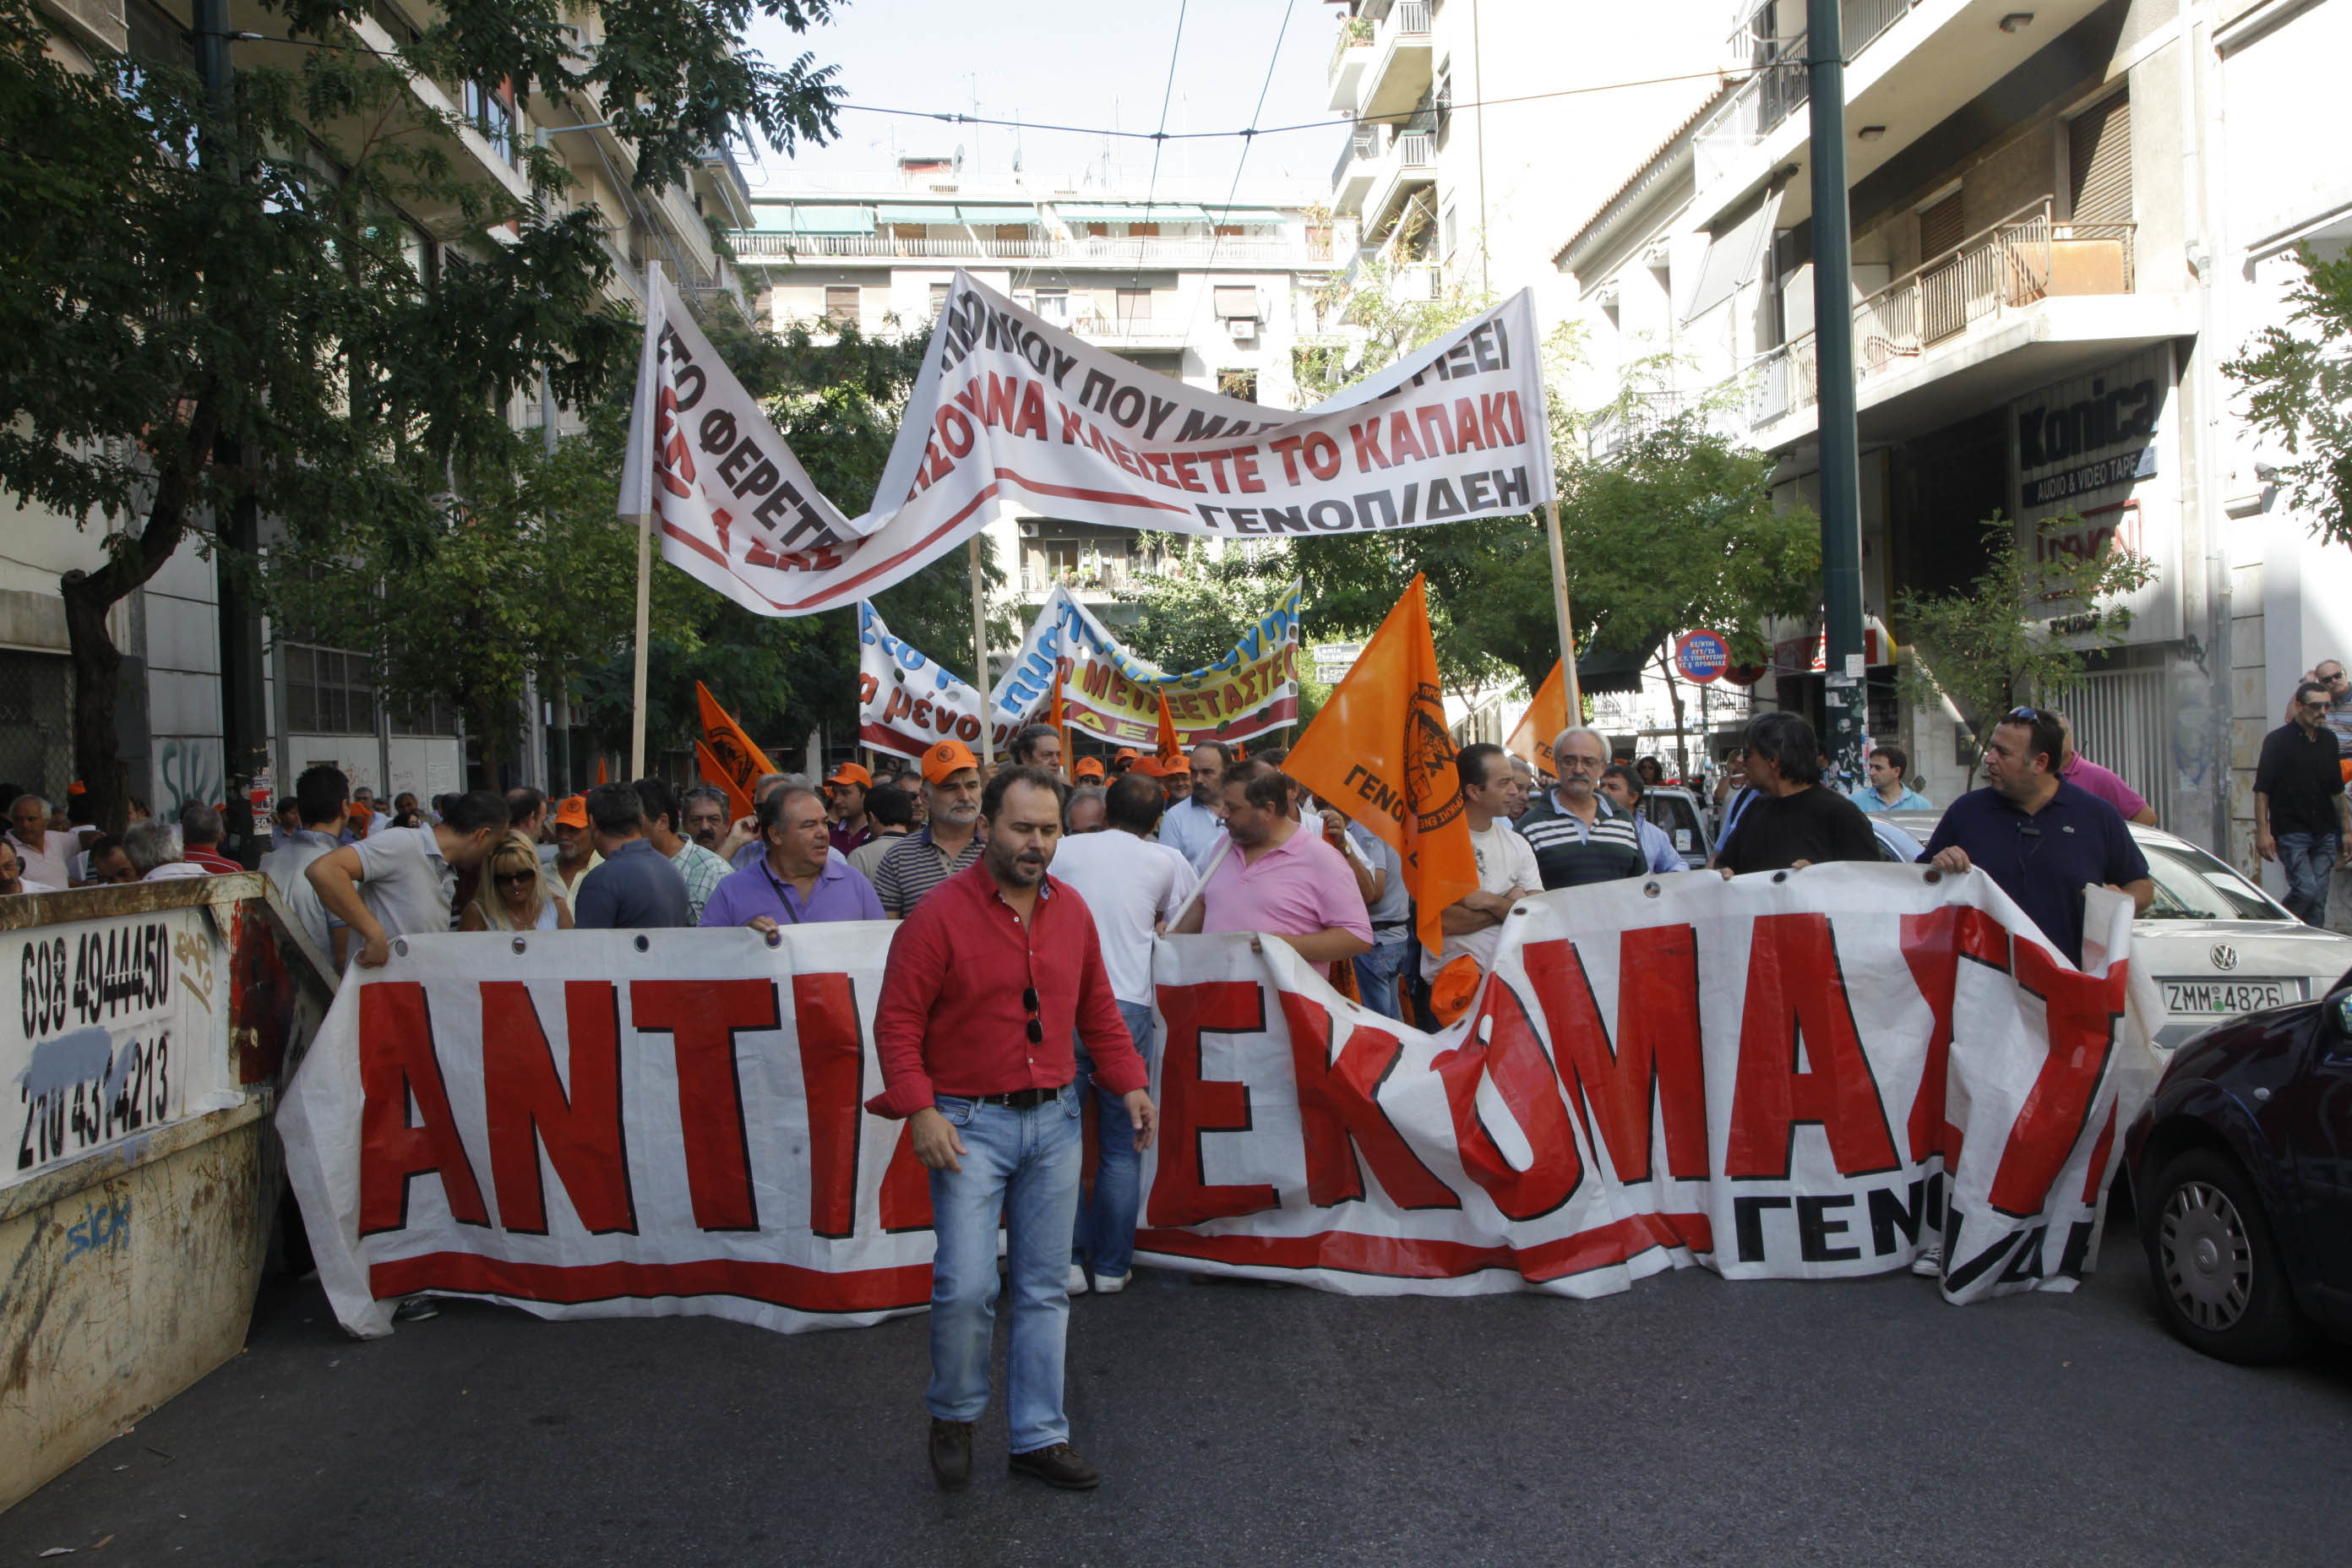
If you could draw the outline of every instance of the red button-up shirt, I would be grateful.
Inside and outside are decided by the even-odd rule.
[[[1066,1085],[1075,1078],[1073,1030],[1085,1040],[1097,1080],[1118,1094],[1148,1086],[1148,1071],[1130,1041],[1102,963],[1095,921],[1081,897],[1066,884],[1046,878],[1026,925],[1000,893],[983,861],[976,863],[945,881],[898,927],[889,952],[874,1027],[885,1088],[866,1108],[887,1118],[902,1119],[933,1104],[935,1095],[975,1097]],[[1031,1044],[1024,992],[1036,989],[1041,1038]]]

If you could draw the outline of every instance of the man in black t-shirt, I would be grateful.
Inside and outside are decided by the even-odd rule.
[[[1717,857],[1717,867],[1730,875],[1798,868],[1828,861],[1874,861],[1881,858],[1876,837],[1864,814],[1850,799],[1820,784],[1822,770],[1818,741],[1809,723],[1797,714],[1773,711],[1757,716],[1748,727],[1742,753],[1749,780],[1762,794],[1742,815],[1738,831]]]
[[[2328,687],[2316,679],[2305,681],[2297,688],[2294,721],[2268,733],[2263,743],[2253,781],[2257,848],[2264,859],[2277,859],[2289,885],[2284,906],[2306,923],[2319,925],[2325,921],[2331,875],[2352,849],[2352,809],[2347,806],[2335,734],[2327,726],[2331,702]]]

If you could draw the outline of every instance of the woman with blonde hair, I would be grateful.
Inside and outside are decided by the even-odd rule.
[[[464,931],[551,930],[571,930],[574,921],[565,900],[550,893],[536,847],[521,833],[511,833],[495,847],[484,865],[476,897],[466,908],[458,929]]]

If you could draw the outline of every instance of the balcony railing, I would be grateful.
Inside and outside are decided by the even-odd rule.
[[[1337,188],[1348,176],[1350,164],[1360,160],[1368,163],[1378,158],[1381,149],[1380,128],[1376,125],[1357,126],[1341,148],[1332,174],[1332,184]]]
[[[1804,33],[1789,39],[1759,40],[1744,30],[1731,40],[1735,53],[1749,56],[1746,68],[1754,73],[1731,100],[1716,111],[1696,133],[1695,150],[1700,185],[1705,186],[1741,153],[1758,144],[1810,101],[1809,38]],[[1843,0],[1841,8],[1843,43],[1849,64],[1903,17],[1920,0]]]
[[[747,262],[820,263],[840,258],[929,259],[992,258],[1155,265],[1207,264],[1213,258],[1220,264],[1269,263],[1279,266],[1320,267],[1331,262],[1329,239],[1225,237],[1051,237],[1024,239],[919,237],[882,235],[799,235],[740,230],[731,238],[740,256]]]
[[[1040,568],[1025,564],[1020,569],[1021,590],[1024,596],[1042,596],[1058,583],[1082,591],[1121,592],[1162,574],[1162,559],[1158,556],[1128,556],[1112,554],[1079,566]]]
[[[1343,68],[1349,49],[1369,47],[1374,36],[1374,25],[1366,17],[1348,17],[1341,22],[1327,76],[1336,77]]]
[[[2052,296],[2126,294],[2134,291],[2136,225],[2128,223],[2062,223],[2053,221],[2052,198],[2045,197],[2011,215],[1863,300],[1853,308],[1854,374],[1858,384],[1902,369],[1944,341],[1960,336],[1979,322],[2030,307]],[[1815,405],[1817,387],[1814,337],[1809,333],[1765,355],[1749,373],[1758,378],[1750,391],[1749,423],[1758,427]]]

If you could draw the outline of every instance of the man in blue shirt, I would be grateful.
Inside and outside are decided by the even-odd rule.
[[[765,854],[721,881],[706,904],[699,921],[703,927],[746,926],[766,933],[785,925],[845,921],[880,921],[887,918],[871,881],[832,850],[824,801],[811,788],[789,785],[773,791],[758,807],[756,817]]]
[[[1660,874],[1679,872],[1688,868],[1682,854],[1676,850],[1663,828],[1647,817],[1641,809],[1642,782],[1634,768],[1619,763],[1605,769],[1598,787],[1601,793],[1633,817],[1638,837],[1650,871]]]
[[[1159,826],[1159,841],[1182,854],[1197,873],[1203,870],[1223,841],[1226,828],[1215,805],[1221,800],[1221,776],[1233,761],[1230,749],[1222,742],[1211,741],[1197,744],[1191,752],[1189,796],[1173,805],[1164,815]]]
[[[613,783],[595,786],[585,797],[590,832],[603,862],[583,878],[575,892],[573,907],[575,928],[629,930],[690,926],[689,903],[683,876],[644,835],[645,810],[641,796],[630,784]]]
[[[2070,963],[2082,963],[2085,885],[2105,885],[2131,896],[2138,911],[2148,909],[2155,890],[2147,862],[2116,808],[2057,776],[2063,743],[2056,720],[2043,710],[2021,706],[1997,723],[1984,752],[1988,786],[1966,794],[1946,811],[1927,847],[1929,861],[1948,872],[1981,869],[2001,887]]]
[[[1931,799],[1907,784],[1908,755],[1901,747],[1889,743],[1874,748],[1867,760],[1868,784],[1853,792],[1851,797],[1865,813],[1933,810]]]

